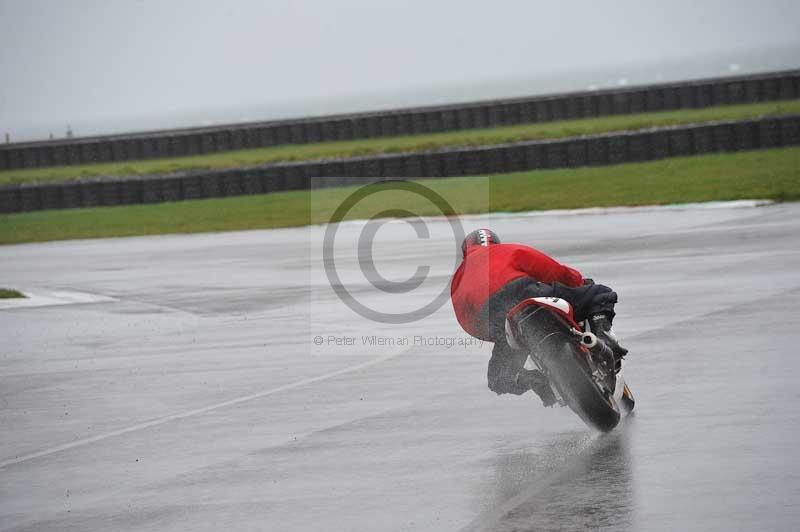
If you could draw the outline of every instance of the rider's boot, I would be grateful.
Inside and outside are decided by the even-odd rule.
[[[620,345],[611,327],[611,322],[606,313],[600,313],[590,316],[591,329],[593,333],[609,347],[618,359],[623,357],[628,354],[628,350]]]
[[[556,398],[550,386],[548,378],[541,372],[537,370],[528,370],[524,369],[517,373],[514,380],[517,385],[529,387],[540,397],[544,406],[549,407],[556,403]]]

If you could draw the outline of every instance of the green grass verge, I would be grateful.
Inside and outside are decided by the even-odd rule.
[[[0,185],[33,182],[58,181],[88,177],[135,175],[173,172],[183,170],[245,166],[278,161],[294,161],[416,151],[448,147],[488,145],[528,140],[561,138],[573,136],[729,119],[750,119],[764,116],[800,113],[800,100],[785,101],[628,115],[462,131],[375,139],[282,146],[188,157],[22,170],[0,171]]]
[[[24,298],[27,296],[15,290],[10,289],[0,288],[0,299]]]
[[[669,159],[653,162],[601,167],[536,171],[486,176],[422,180],[423,184],[442,195],[459,214],[499,211],[516,211],[603,206],[626,206],[756,198],[789,201],[800,200],[800,147]],[[328,222],[332,213],[356,187],[344,187],[311,192],[303,191],[146,205],[32,212],[0,216],[0,244],[70,239],[287,227]],[[437,208],[422,198],[399,191],[379,193],[356,205],[347,218],[365,218],[387,207],[404,208],[420,215],[438,215]]]

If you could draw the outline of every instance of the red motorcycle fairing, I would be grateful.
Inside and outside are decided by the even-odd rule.
[[[522,301],[512,308],[506,315],[507,320],[512,319],[515,314],[532,305],[542,307],[553,312],[558,316],[564,319],[570,327],[573,327],[582,332],[582,328],[575,322],[573,309],[569,302],[563,299],[555,297],[537,297],[535,298],[529,298]]]
[[[564,299],[553,297],[537,297],[523,300],[511,309],[506,315],[505,326],[507,343],[516,349],[520,349],[519,341],[522,337],[519,330],[519,322],[530,318],[532,314],[544,310],[551,320],[566,331],[573,329],[583,332],[582,327],[575,322],[572,306]]]

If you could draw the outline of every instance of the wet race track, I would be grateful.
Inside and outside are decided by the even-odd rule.
[[[800,356],[800,204],[763,207],[635,211],[606,214],[526,216],[463,220],[466,231],[488,224],[506,240],[533,244],[620,292],[616,330],[631,352],[625,374],[638,401],[636,413],[608,435],[597,435],[566,409],[544,409],[533,396],[496,396],[485,387],[490,345],[467,344],[447,304],[423,320],[402,324],[374,322],[348,309],[331,289],[318,257],[323,228],[37,244],[0,248],[0,283],[35,294],[28,307],[0,309],[0,529],[20,531],[191,530],[361,531],[444,530],[792,530],[800,517]],[[388,294],[371,287],[360,271],[354,245],[362,228],[357,222],[340,226],[334,262],[343,285],[363,305],[385,311],[412,311],[437,298],[454,266],[455,247],[448,223],[429,222],[430,238],[418,238],[410,225],[394,221],[377,230],[374,270],[390,281],[407,279],[419,265],[431,266],[426,281],[410,293]]]

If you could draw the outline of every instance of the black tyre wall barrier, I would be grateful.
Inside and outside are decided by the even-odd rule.
[[[270,146],[405,135],[602,116],[800,98],[800,70],[575,93],[569,93],[428,107],[212,127],[186,129],[0,145],[0,170],[185,156]]]
[[[0,187],[0,213],[84,207],[152,203],[309,189],[313,180],[314,188],[321,182],[327,187],[362,184],[385,178],[431,178],[514,172],[526,170],[604,165],[655,160],[669,157],[800,145],[800,114],[743,121],[731,121],[542,141],[533,141],[482,147],[450,149],[419,153],[396,154],[323,161],[270,164],[244,168],[196,171],[157,176],[114,178],[44,184],[30,184]]]

